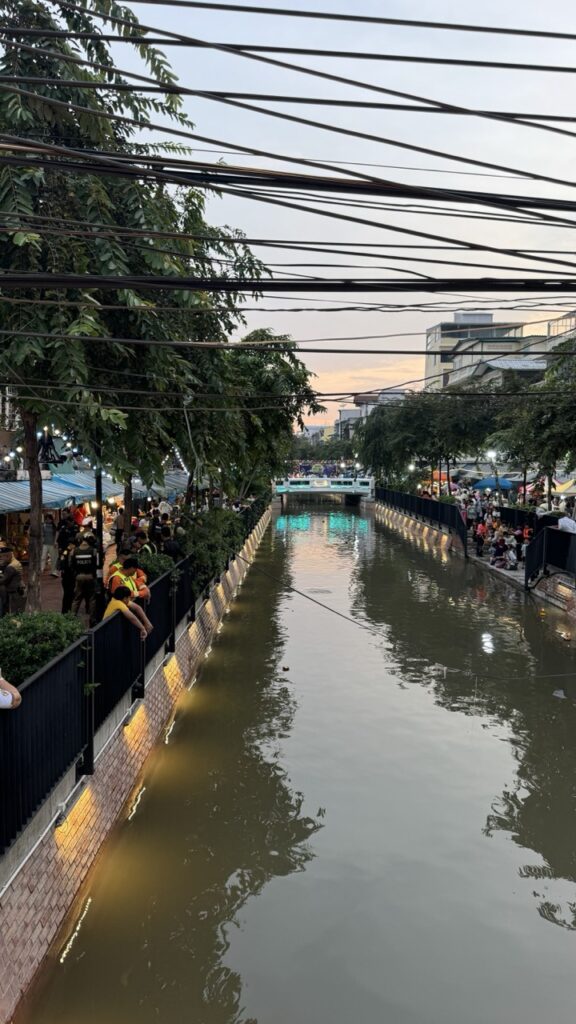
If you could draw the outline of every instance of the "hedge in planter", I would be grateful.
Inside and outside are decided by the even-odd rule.
[[[75,615],[55,612],[38,612],[26,614],[13,614],[0,619],[0,667],[5,678],[14,685],[18,685],[43,667],[80,637],[85,630],[82,624]]]
[[[171,557],[158,553],[144,553],[140,552],[137,556],[140,567],[146,573],[148,584],[149,584],[167,572],[173,569],[175,564]]]

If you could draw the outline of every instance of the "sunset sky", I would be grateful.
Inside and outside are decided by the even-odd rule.
[[[247,313],[248,329],[268,327],[306,343],[319,338],[342,338],[328,348],[409,348],[415,355],[310,354],[307,359],[320,391],[358,391],[399,384],[422,376],[425,327],[452,316],[450,312],[380,311],[378,294],[283,296],[280,283],[277,292],[259,302],[259,311]],[[217,42],[285,45],[479,59],[573,65],[573,42],[304,20],[241,13],[201,11],[134,4],[141,22]],[[331,162],[354,161],[352,169],[400,182],[529,195],[573,197],[573,187],[532,181],[401,149],[385,143],[356,139],[191,97],[184,103],[200,134],[293,156],[304,156]],[[569,250],[572,244],[564,228],[408,212],[323,207],[375,220],[373,226],[360,226],[230,196],[209,199],[208,218],[213,224],[238,226],[250,237],[302,241],[417,245],[419,240],[389,230],[394,225],[502,247]],[[474,117],[263,103],[271,109],[571,181],[576,179],[576,139]],[[574,75],[391,63],[375,61],[272,55],[298,64],[472,108],[523,112],[575,114]],[[576,31],[576,9],[566,0],[543,5],[530,0],[486,1],[481,5],[449,0],[364,0],[353,7],[348,0],[271,0],[267,6],[381,15]],[[165,50],[182,83],[193,88],[397,102],[403,101],[353,87],[322,81],[225,53],[169,46]],[[325,256],[253,247],[265,263],[289,264],[323,262],[322,266],[277,266],[273,274],[395,277],[391,255],[426,256],[417,249],[382,251],[378,259]],[[533,320],[559,315],[570,301],[556,308],[551,304],[530,311],[507,313],[502,298],[499,306],[461,294],[443,296],[418,292],[408,295],[383,295],[385,302],[460,303],[462,308],[493,308],[496,319]],[[396,263],[404,277],[410,268],[434,276],[498,276],[498,269],[479,270],[422,263]],[[287,170],[291,165],[230,154],[226,162]],[[512,267],[508,256],[475,253],[468,260]],[[329,312],[332,306],[362,304],[361,311]],[[271,310],[319,307],[323,312],[277,312]],[[334,420],[338,406],[333,404],[322,420]],[[221,160],[226,150],[219,151],[201,156]],[[377,336],[371,341],[348,341],[359,336]],[[393,333],[413,336],[377,340]],[[453,253],[427,255],[459,258]],[[481,206],[465,209],[478,215]]]

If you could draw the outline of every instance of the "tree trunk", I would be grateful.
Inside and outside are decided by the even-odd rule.
[[[25,447],[25,464],[29,474],[30,502],[30,516],[28,576],[26,611],[32,612],[41,610],[40,581],[42,567],[41,563],[42,551],[42,510],[43,506],[41,470],[38,458],[37,415],[26,410],[19,410],[23,426]]]
[[[525,506],[527,503],[527,497],[526,493],[527,483],[527,472],[528,468],[526,464],[523,467],[523,495],[522,502]]]
[[[195,488],[195,474],[189,474],[188,478],[186,491],[185,496],[185,506],[192,507],[194,501],[194,497],[195,489],[197,492],[197,488]]]
[[[547,472],[547,506],[549,512],[552,506],[552,490],[553,476],[552,472]]]
[[[451,497],[450,474],[450,460],[448,455],[446,459],[447,479],[447,495]]]
[[[127,538],[130,534],[131,529],[132,511],[133,496],[132,489],[132,477],[130,476],[125,480],[124,491],[124,524],[123,537]]]

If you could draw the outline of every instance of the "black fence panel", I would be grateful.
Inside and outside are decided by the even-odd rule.
[[[455,504],[423,498],[410,494],[377,487],[375,491],[376,500],[388,506],[437,526],[446,526],[452,532],[456,533],[463,543],[464,551],[467,557],[467,528],[459,507]]]
[[[165,645],[172,635],[174,625],[173,621],[172,570],[170,570],[152,583],[150,587],[151,595],[150,601],[145,605],[145,611],[154,628],[152,633],[146,638],[146,662],[150,661],[156,654]]]
[[[576,576],[576,534],[545,526],[528,546],[526,554],[525,581],[526,587],[542,573],[551,572],[564,572],[568,575]]]
[[[526,548],[525,563],[525,585],[528,586],[531,580],[536,577],[543,571],[545,563],[545,543],[546,531],[540,531]]]
[[[560,514],[546,513],[538,515],[535,511],[527,509],[521,509],[513,506],[507,507],[501,505],[498,509],[501,522],[506,526],[513,529],[528,527],[536,534],[546,527],[557,525]]]
[[[23,701],[19,709],[0,713],[0,775],[2,790],[0,805],[0,854],[8,847],[69,768],[79,759],[84,747],[84,689],[86,666],[86,653],[81,639],[24,683],[21,689]]]
[[[501,523],[513,529],[528,527],[535,531],[537,517],[534,511],[511,506],[499,506],[498,510]]]
[[[176,623],[180,622],[189,612],[195,603],[194,589],[193,584],[193,573],[192,558],[189,556],[182,561],[176,567],[178,575],[176,586]]]
[[[93,681],[95,685],[94,699],[95,703],[95,728],[99,727],[127,692],[143,678],[145,643],[140,639],[139,632],[121,613],[118,612],[93,629]]]

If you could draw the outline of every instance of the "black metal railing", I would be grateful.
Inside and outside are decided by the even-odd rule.
[[[84,695],[87,672],[87,653],[84,641],[80,640],[20,686],[23,698],[22,709],[0,713],[0,774],[2,790],[0,801],[0,854],[14,840],[48,794],[82,754],[87,740],[85,733]]]
[[[455,533],[462,541],[464,552],[467,558],[467,541],[468,537],[466,524],[458,506],[450,503],[423,498],[412,494],[376,487],[375,492],[376,501],[437,527],[446,526],[450,532]]]
[[[10,846],[42,803],[69,769],[76,764],[77,774],[90,774],[93,769],[94,733],[128,693],[135,699],[144,695],[145,667],[161,649],[174,650],[176,624],[187,616],[193,617],[199,583],[204,590],[211,580],[196,580],[194,556],[188,556],[151,584],[151,600],[145,610],[155,628],[146,641],[140,639],[139,632],[120,612],[103,621],[22,685],[23,702],[19,710],[0,712],[0,777],[2,788],[0,803],[0,855]],[[265,510],[266,503],[258,501],[242,515],[246,540]]]
[[[178,564],[177,568],[176,577],[175,613],[176,623],[180,622],[183,618],[193,612],[195,600],[192,559],[188,556]]]
[[[95,627],[91,632],[91,654],[92,658],[90,684],[94,689],[94,712],[95,728],[99,728],[126,693],[141,683],[146,662],[145,655],[145,643],[140,638],[138,631],[123,615],[117,613]]]
[[[145,645],[146,662],[150,661],[160,650],[168,645],[174,647],[174,635],[176,627],[172,576],[177,570],[175,565],[175,570],[170,570],[154,581],[150,586],[151,596],[145,607],[146,614],[154,628],[152,633],[147,637]]]
[[[524,528],[527,527],[532,530],[534,535],[541,531],[544,527],[557,525],[559,514],[547,513],[539,515],[534,511],[530,509],[523,509],[512,506],[499,506],[498,511],[502,524],[512,529]]]
[[[554,572],[562,572],[572,576],[576,576],[576,534],[571,533],[549,527],[545,527],[537,534],[532,542],[527,546],[525,565],[525,584],[527,588],[534,584],[544,575]]]

